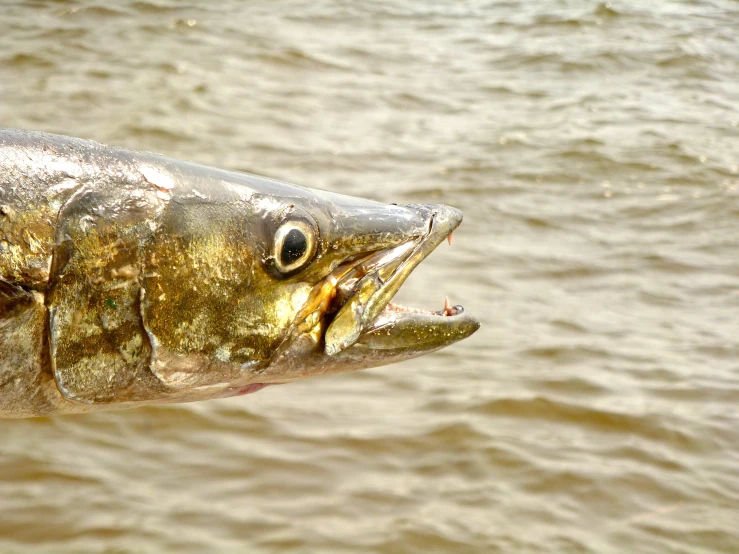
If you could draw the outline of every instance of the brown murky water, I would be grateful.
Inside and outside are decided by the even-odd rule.
[[[460,207],[467,217],[452,246],[440,248],[414,275],[401,294],[403,302],[439,309],[445,293],[480,317],[484,326],[473,338],[430,357],[386,368],[271,388],[245,398],[96,415],[0,422],[0,553],[158,552],[599,553],[737,553],[739,543],[739,6],[732,0],[429,2],[176,2],[172,0],[61,2],[5,1],[0,8],[0,124],[79,136],[391,202],[441,201]]]

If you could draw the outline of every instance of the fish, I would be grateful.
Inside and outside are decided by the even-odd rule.
[[[412,271],[462,223],[461,211],[439,204],[388,204],[305,187],[240,172],[218,169],[149,153],[102,145],[93,141],[26,130],[0,129],[0,418],[18,418],[87,412],[230,397],[256,392],[266,386],[396,363],[433,352],[472,335],[480,323],[460,305],[452,306],[446,298],[440,312],[394,305],[392,299]]]

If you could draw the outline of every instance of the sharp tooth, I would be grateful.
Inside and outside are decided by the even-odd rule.
[[[453,237],[453,233],[452,231],[447,237],[448,244],[451,245],[452,243]]]
[[[450,315],[453,310],[453,308],[450,303],[448,297],[445,296],[444,311],[445,315]]]

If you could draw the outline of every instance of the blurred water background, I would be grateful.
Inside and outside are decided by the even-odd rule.
[[[413,274],[398,300],[440,310],[445,293],[482,319],[483,327],[473,338],[427,358],[385,368],[277,387],[239,399],[52,419],[0,421],[0,553],[204,553],[737,553],[739,543],[739,4],[732,0],[592,1],[235,1],[22,1],[4,1],[0,7],[0,125],[57,132],[391,202],[445,202],[466,212],[452,247],[444,245]]]

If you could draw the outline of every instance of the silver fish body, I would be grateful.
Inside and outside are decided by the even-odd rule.
[[[387,364],[431,352],[472,334],[480,324],[460,306],[436,312],[406,309],[389,303],[407,275],[462,222],[459,210],[439,205],[389,205],[302,187],[242,173],[222,170],[82,140],[30,131],[0,130],[0,417],[26,417],[225,397],[254,391],[266,385]]]

